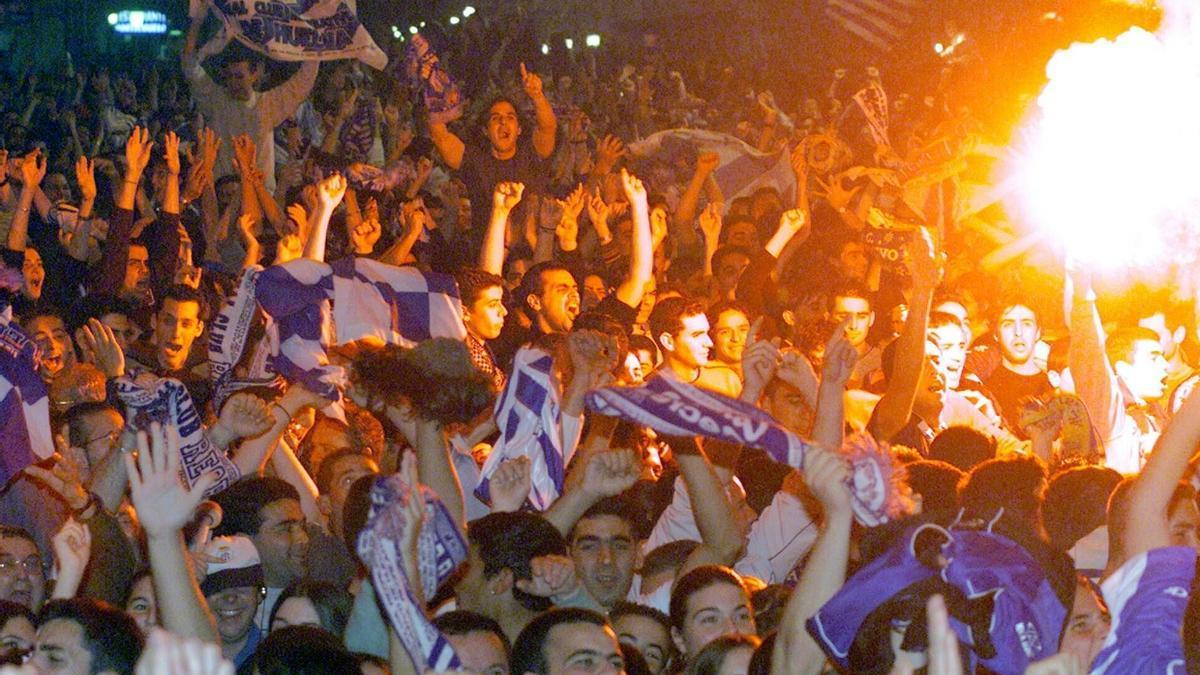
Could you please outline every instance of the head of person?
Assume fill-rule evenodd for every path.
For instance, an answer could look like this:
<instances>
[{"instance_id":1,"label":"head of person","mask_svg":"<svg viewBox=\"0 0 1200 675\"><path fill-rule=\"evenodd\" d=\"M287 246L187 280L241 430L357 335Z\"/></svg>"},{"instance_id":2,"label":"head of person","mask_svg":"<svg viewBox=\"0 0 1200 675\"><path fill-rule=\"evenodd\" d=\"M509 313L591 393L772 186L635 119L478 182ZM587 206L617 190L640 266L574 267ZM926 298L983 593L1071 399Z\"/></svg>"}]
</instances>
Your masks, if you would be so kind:
<instances>
[{"instance_id":1,"label":"head of person","mask_svg":"<svg viewBox=\"0 0 1200 675\"><path fill-rule=\"evenodd\" d=\"M463 311L463 319L469 333L478 340L492 340L499 336L508 312L503 303L504 281L502 277L476 268L464 268L456 274Z\"/></svg>"},{"instance_id":2,"label":"head of person","mask_svg":"<svg viewBox=\"0 0 1200 675\"><path fill-rule=\"evenodd\" d=\"M152 628L160 625L158 614L156 593L153 584L153 579L149 569L144 569L134 575L124 605L126 613L130 615L145 634Z\"/></svg>"},{"instance_id":3,"label":"head of person","mask_svg":"<svg viewBox=\"0 0 1200 675\"><path fill-rule=\"evenodd\" d=\"M39 373L44 380L50 381L69 366L75 365L76 359L74 343L63 319L56 310L44 309L28 316L22 320L21 325L24 331L41 350L41 358L39 365Z\"/></svg>"},{"instance_id":4,"label":"head of person","mask_svg":"<svg viewBox=\"0 0 1200 675\"><path fill-rule=\"evenodd\" d=\"M67 410L65 417L68 431L67 438L72 448L83 449L87 464L80 468L89 475L109 458L117 445L121 433L124 428L124 421L119 412L107 403L89 401L75 404Z\"/></svg>"},{"instance_id":5,"label":"head of person","mask_svg":"<svg viewBox=\"0 0 1200 675\"><path fill-rule=\"evenodd\" d=\"M354 598L347 591L331 583L309 580L300 580L289 585L278 598L270 614L269 627L272 632L290 626L306 625L321 628L338 637L342 637L349 620Z\"/></svg>"},{"instance_id":6,"label":"head of person","mask_svg":"<svg viewBox=\"0 0 1200 675\"><path fill-rule=\"evenodd\" d=\"M804 394L795 386L777 377L773 377L764 389L759 405L787 429L806 436L810 433L816 412L810 405Z\"/></svg>"},{"instance_id":7,"label":"head of person","mask_svg":"<svg viewBox=\"0 0 1200 675\"><path fill-rule=\"evenodd\" d=\"M150 269L148 249L145 244L135 240L129 247L125 273L119 293L121 298L126 301L141 306L148 305L152 298Z\"/></svg>"},{"instance_id":8,"label":"head of person","mask_svg":"<svg viewBox=\"0 0 1200 675\"><path fill-rule=\"evenodd\" d=\"M1078 657L1078 663L1092 663L1102 647L1111 627L1111 616L1099 590L1091 581L1081 575L1077 575L1073 601L1060 639L1059 653L1072 654Z\"/></svg>"},{"instance_id":9,"label":"head of person","mask_svg":"<svg viewBox=\"0 0 1200 675\"><path fill-rule=\"evenodd\" d=\"M517 142L522 131L522 127L516 107L512 101L506 97L496 97L488 107L485 120L487 137L490 143L493 155L501 159L508 159L516 152Z\"/></svg>"},{"instance_id":10,"label":"head of person","mask_svg":"<svg viewBox=\"0 0 1200 675\"><path fill-rule=\"evenodd\" d=\"M1200 526L1200 514L1197 510L1196 491L1190 484L1180 482L1173 491L1168 506L1168 529L1171 546L1184 546L1199 550L1198 530ZM1106 512L1109 540L1108 570L1114 571L1126 562L1128 557L1125 551L1125 541L1128 530L1138 524L1129 522L1133 482L1133 478L1125 478L1114 489L1109 499Z\"/></svg>"},{"instance_id":11,"label":"head of person","mask_svg":"<svg viewBox=\"0 0 1200 675\"><path fill-rule=\"evenodd\" d=\"M602 500L588 509L571 530L568 538L570 555L575 564L576 572L588 593L602 607L609 609L628 595L634 574L640 563L640 551L636 537L632 502L617 496Z\"/></svg>"},{"instance_id":12,"label":"head of person","mask_svg":"<svg viewBox=\"0 0 1200 675\"><path fill-rule=\"evenodd\" d=\"M38 673L60 673L76 675L131 675L142 651L144 636L132 618L123 612L104 603L84 598L52 600L39 614L37 636L31 663Z\"/></svg>"},{"instance_id":13,"label":"head of person","mask_svg":"<svg viewBox=\"0 0 1200 675\"><path fill-rule=\"evenodd\" d=\"M742 305L732 301L725 301L716 304L708 310L707 317L711 327L710 332L713 342L713 357L719 362L740 365L750 331L749 313Z\"/></svg>"},{"instance_id":14,"label":"head of person","mask_svg":"<svg viewBox=\"0 0 1200 675\"><path fill-rule=\"evenodd\" d=\"M218 536L243 535L249 537L261 560L263 577L267 586L281 588L304 576L307 570L308 536L298 493L292 485L276 477L252 477L240 480L216 495L214 499L223 508L223 520L213 533Z\"/></svg>"},{"instance_id":15,"label":"head of person","mask_svg":"<svg viewBox=\"0 0 1200 675\"><path fill-rule=\"evenodd\" d=\"M602 614L582 608L555 608L536 617L523 629L513 645L511 672L530 675L564 675L568 673L593 673L604 675L624 673L624 663L621 650L613 628Z\"/></svg>"},{"instance_id":16,"label":"head of person","mask_svg":"<svg viewBox=\"0 0 1200 675\"><path fill-rule=\"evenodd\" d=\"M517 291L517 296L523 300L527 315L543 333L564 333L569 331L581 310L581 304L578 285L573 275L566 267L554 262L544 262L533 265L525 274Z\"/></svg>"},{"instance_id":17,"label":"head of person","mask_svg":"<svg viewBox=\"0 0 1200 675\"><path fill-rule=\"evenodd\" d=\"M225 645L236 645L245 640L253 628L256 614L265 595L262 563L252 541L247 536L215 536L205 548L205 552L218 562L208 563L207 575L199 587L215 617L218 634Z\"/></svg>"},{"instance_id":18,"label":"head of person","mask_svg":"<svg viewBox=\"0 0 1200 675\"><path fill-rule=\"evenodd\" d=\"M593 309L608 295L608 285L603 276L597 273L589 273L584 278L581 300L584 312Z\"/></svg>"},{"instance_id":19,"label":"head of person","mask_svg":"<svg viewBox=\"0 0 1200 675\"><path fill-rule=\"evenodd\" d=\"M641 569L641 590L643 594L650 594L664 584L673 582L679 571L685 563L687 559L699 546L699 542L684 539L663 544L647 552L644 557Z\"/></svg>"},{"instance_id":20,"label":"head of person","mask_svg":"<svg viewBox=\"0 0 1200 675\"><path fill-rule=\"evenodd\" d=\"M62 173L58 172L49 172L44 178L40 186L47 199L53 204L57 204L64 201L70 201L72 197L69 183L66 176Z\"/></svg>"},{"instance_id":21,"label":"head of person","mask_svg":"<svg viewBox=\"0 0 1200 675\"><path fill-rule=\"evenodd\" d=\"M1107 337L1106 352L1114 370L1137 399L1144 401L1152 401L1160 398L1165 394L1168 366L1158 334L1150 329L1140 327L1118 328Z\"/></svg>"},{"instance_id":22,"label":"head of person","mask_svg":"<svg viewBox=\"0 0 1200 675\"><path fill-rule=\"evenodd\" d=\"M992 459L985 461L971 469L958 485L958 495L960 503L967 513L978 517L991 518L1001 509L1017 523L1027 527L1031 533L1041 533L1040 510L1047 477L1045 464L1037 456L1019 456Z\"/></svg>"},{"instance_id":23,"label":"head of person","mask_svg":"<svg viewBox=\"0 0 1200 675\"><path fill-rule=\"evenodd\" d=\"M830 263L833 268L843 279L861 283L866 281L869 265L869 258L866 248L858 237L846 237L834 243L833 254L830 258Z\"/></svg>"},{"instance_id":24,"label":"head of person","mask_svg":"<svg viewBox=\"0 0 1200 675\"><path fill-rule=\"evenodd\" d=\"M36 617L28 607L9 601L0 601L0 659L16 659L17 664L27 655L31 653L36 639Z\"/></svg>"},{"instance_id":25,"label":"head of person","mask_svg":"<svg viewBox=\"0 0 1200 675\"><path fill-rule=\"evenodd\" d=\"M966 357L969 334L963 323L953 314L935 311L930 315L927 333L927 351L933 359L936 368L948 389L955 390L960 386Z\"/></svg>"},{"instance_id":26,"label":"head of person","mask_svg":"<svg viewBox=\"0 0 1200 675\"><path fill-rule=\"evenodd\" d=\"M224 60L220 69L221 82L230 97L240 101L250 100L262 76L262 66L258 60L241 53L237 53Z\"/></svg>"},{"instance_id":27,"label":"head of person","mask_svg":"<svg viewBox=\"0 0 1200 675\"><path fill-rule=\"evenodd\" d=\"M954 511L958 508L957 485L965 475L962 470L946 462L934 460L920 460L906 465L906 482L913 492L913 500L919 505L921 513Z\"/></svg>"},{"instance_id":28,"label":"head of person","mask_svg":"<svg viewBox=\"0 0 1200 675\"><path fill-rule=\"evenodd\" d=\"M508 675L511 646L501 627L495 620L478 613L462 610L455 610L433 618L432 623L451 644L466 670L483 675Z\"/></svg>"},{"instance_id":29,"label":"head of person","mask_svg":"<svg viewBox=\"0 0 1200 675\"><path fill-rule=\"evenodd\" d=\"M625 602L619 602L609 612L609 618L620 642L634 646L641 653L653 675L661 675L667 671L675 652L671 637L669 617L658 610L644 605Z\"/></svg>"},{"instance_id":30,"label":"head of person","mask_svg":"<svg viewBox=\"0 0 1200 675\"><path fill-rule=\"evenodd\" d=\"M672 638L679 652L689 661L693 658L710 642L721 636L739 634L754 635L756 630L751 602L741 577L727 567L703 566L689 572L677 580L672 590L669 613L672 627Z\"/></svg>"},{"instance_id":31,"label":"head of person","mask_svg":"<svg viewBox=\"0 0 1200 675\"><path fill-rule=\"evenodd\" d=\"M361 477L379 475L379 467L371 457L353 449L343 449L329 456L320 463L315 480L319 492L318 507L328 520L332 534L338 536L342 535L346 502L350 489Z\"/></svg>"},{"instance_id":32,"label":"head of person","mask_svg":"<svg viewBox=\"0 0 1200 675\"><path fill-rule=\"evenodd\" d=\"M742 675L748 673L751 659L760 642L756 635L734 634L719 637L710 642L689 661L684 675Z\"/></svg>"},{"instance_id":33,"label":"head of person","mask_svg":"<svg viewBox=\"0 0 1200 675\"><path fill-rule=\"evenodd\" d=\"M856 284L849 284L836 289L830 296L829 318L838 323L846 322L845 332L847 340L857 349L862 348L867 341L870 330L876 320L867 289L863 286Z\"/></svg>"},{"instance_id":34,"label":"head of person","mask_svg":"<svg viewBox=\"0 0 1200 675\"><path fill-rule=\"evenodd\" d=\"M36 543L31 535L24 529L12 526L0 525L0 600L10 601L29 608L35 612L39 611L45 598L46 585L45 568Z\"/></svg>"},{"instance_id":35,"label":"head of person","mask_svg":"<svg viewBox=\"0 0 1200 675\"><path fill-rule=\"evenodd\" d=\"M742 275L751 262L751 249L733 244L728 244L719 248L713 253L712 260L713 275L719 290L723 296L727 296L735 290Z\"/></svg>"},{"instance_id":36,"label":"head of person","mask_svg":"<svg viewBox=\"0 0 1200 675\"><path fill-rule=\"evenodd\" d=\"M216 193L219 209L223 212L238 196L241 188L240 177L236 174L230 174L216 179L214 185L214 189Z\"/></svg>"},{"instance_id":37,"label":"head of person","mask_svg":"<svg viewBox=\"0 0 1200 675\"><path fill-rule=\"evenodd\" d=\"M954 316L964 328L970 337L969 323L970 319L966 300L956 293L943 291L938 293L934 298L931 309L934 312L940 312Z\"/></svg>"},{"instance_id":38,"label":"head of person","mask_svg":"<svg viewBox=\"0 0 1200 675\"><path fill-rule=\"evenodd\" d=\"M129 353L130 345L134 344L141 335L141 328L132 320L133 310L128 303L113 297L87 296L72 307L75 342L81 341L81 330L87 319L95 318L113 331L114 337L124 353Z\"/></svg>"},{"instance_id":39,"label":"head of person","mask_svg":"<svg viewBox=\"0 0 1200 675\"><path fill-rule=\"evenodd\" d=\"M702 303L684 298L669 298L658 303L650 316L649 325L652 337L662 351L665 360L674 364L688 368L700 368L709 362L709 351L714 345L709 333L710 326Z\"/></svg>"},{"instance_id":40,"label":"head of person","mask_svg":"<svg viewBox=\"0 0 1200 675\"><path fill-rule=\"evenodd\" d=\"M25 249L22 270L23 279L22 288L22 295L31 300L36 301L41 298L45 279L45 267L40 253L34 247L30 246Z\"/></svg>"},{"instance_id":41,"label":"head of person","mask_svg":"<svg viewBox=\"0 0 1200 675\"><path fill-rule=\"evenodd\" d=\"M643 378L653 372L657 364L657 360L658 350L653 340L645 335L638 334L630 336L629 343L630 353L636 356L641 372Z\"/></svg>"},{"instance_id":42,"label":"head of person","mask_svg":"<svg viewBox=\"0 0 1200 675\"><path fill-rule=\"evenodd\" d=\"M737 214L732 211L727 215L723 230L725 237L725 245L739 247L745 250L755 250L760 246L758 228L755 220L749 213L749 208L745 213ZM714 259L714 273L716 268Z\"/></svg>"},{"instance_id":43,"label":"head of person","mask_svg":"<svg viewBox=\"0 0 1200 675\"><path fill-rule=\"evenodd\" d=\"M244 666L244 671L252 673L304 673L308 675L335 675L361 672L357 660L346 648L338 637L321 628L309 625L288 626L272 632L264 638L255 651L254 656Z\"/></svg>"},{"instance_id":44,"label":"head of person","mask_svg":"<svg viewBox=\"0 0 1200 675\"><path fill-rule=\"evenodd\" d=\"M377 461L382 455L385 443L384 433L382 425L374 415L368 411L360 408L353 408L346 411L346 422L318 413L310 430L301 443L301 460L314 479L322 472L322 464L329 458L347 451L351 451Z\"/></svg>"},{"instance_id":45,"label":"head of person","mask_svg":"<svg viewBox=\"0 0 1200 675\"><path fill-rule=\"evenodd\" d=\"M1015 303L1002 308L997 317L997 335L1004 364L1011 368L1018 368L1033 363L1036 346L1042 337L1037 314L1025 304Z\"/></svg>"},{"instance_id":46,"label":"head of person","mask_svg":"<svg viewBox=\"0 0 1200 675\"><path fill-rule=\"evenodd\" d=\"M939 433L930 444L929 455L930 459L944 461L964 472L969 471L979 464L996 456L996 441L991 437L969 426L957 425L947 428Z\"/></svg>"},{"instance_id":47,"label":"head of person","mask_svg":"<svg viewBox=\"0 0 1200 675\"><path fill-rule=\"evenodd\" d=\"M167 289L160 301L154 320L154 342L156 359L159 367L169 371L175 371L185 367L193 345L204 329L204 298L197 290L181 285L176 285Z\"/></svg>"},{"instance_id":48,"label":"head of person","mask_svg":"<svg viewBox=\"0 0 1200 675\"><path fill-rule=\"evenodd\" d=\"M532 579L531 560L544 555L567 555L567 547L562 535L546 519L531 513L492 513L469 523L467 537L469 542L467 568L454 588L459 607L501 620L502 613L512 610L514 602L526 611L537 612L546 611L551 605L550 600L526 593L517 587L516 581Z\"/></svg>"},{"instance_id":49,"label":"head of person","mask_svg":"<svg viewBox=\"0 0 1200 675\"><path fill-rule=\"evenodd\" d=\"M1121 475L1111 468L1096 466L1078 466L1059 471L1050 478L1044 496L1042 508L1042 519L1050 543L1062 551L1070 550L1079 540L1106 523L1107 505L1112 494L1121 480Z\"/></svg>"}]
</instances>

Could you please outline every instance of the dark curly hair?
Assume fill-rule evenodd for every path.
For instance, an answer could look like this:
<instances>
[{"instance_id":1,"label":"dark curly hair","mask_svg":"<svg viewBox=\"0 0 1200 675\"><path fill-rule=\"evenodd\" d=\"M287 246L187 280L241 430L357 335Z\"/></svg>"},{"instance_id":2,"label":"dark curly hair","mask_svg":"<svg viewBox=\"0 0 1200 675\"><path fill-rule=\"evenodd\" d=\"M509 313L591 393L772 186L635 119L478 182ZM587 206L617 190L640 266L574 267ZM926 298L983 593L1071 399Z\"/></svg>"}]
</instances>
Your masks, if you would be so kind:
<instances>
[{"instance_id":1,"label":"dark curly hair","mask_svg":"<svg viewBox=\"0 0 1200 675\"><path fill-rule=\"evenodd\" d=\"M468 422L493 403L494 397L489 378L475 367L464 343L446 338L438 338L426 341L411 349L390 345L358 357L353 366L354 379L371 400L394 404L406 398L421 417L444 423Z\"/></svg>"}]
</instances>

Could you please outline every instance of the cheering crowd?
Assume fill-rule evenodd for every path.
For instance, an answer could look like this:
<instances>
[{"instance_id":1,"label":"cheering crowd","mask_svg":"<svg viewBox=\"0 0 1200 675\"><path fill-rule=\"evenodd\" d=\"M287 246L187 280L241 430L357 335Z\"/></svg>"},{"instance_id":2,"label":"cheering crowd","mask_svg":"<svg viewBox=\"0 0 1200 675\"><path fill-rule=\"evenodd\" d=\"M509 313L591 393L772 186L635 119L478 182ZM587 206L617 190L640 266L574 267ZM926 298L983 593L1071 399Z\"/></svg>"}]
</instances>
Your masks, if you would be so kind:
<instances>
[{"instance_id":1,"label":"cheering crowd","mask_svg":"<svg viewBox=\"0 0 1200 675\"><path fill-rule=\"evenodd\" d=\"M985 266L995 228L964 209L968 164L982 140L969 114L915 94L886 98L879 69L837 70L819 93L757 91L728 64L646 35L619 60L579 54L539 72L505 18L478 15L454 38L431 28L381 73L351 60L282 64L237 43L204 55L202 21L193 20L179 61L132 73L97 65L56 77L9 74L0 91L0 232L4 232L0 339L0 641L4 663L20 672L91 673L517 673L1169 673L1200 667L1200 615L1189 602L1200 536L1199 473L1190 461L1200 439L1195 318L1189 301L1154 294L1133 306L1099 300L1087 264Z\"/></svg>"}]
</instances>

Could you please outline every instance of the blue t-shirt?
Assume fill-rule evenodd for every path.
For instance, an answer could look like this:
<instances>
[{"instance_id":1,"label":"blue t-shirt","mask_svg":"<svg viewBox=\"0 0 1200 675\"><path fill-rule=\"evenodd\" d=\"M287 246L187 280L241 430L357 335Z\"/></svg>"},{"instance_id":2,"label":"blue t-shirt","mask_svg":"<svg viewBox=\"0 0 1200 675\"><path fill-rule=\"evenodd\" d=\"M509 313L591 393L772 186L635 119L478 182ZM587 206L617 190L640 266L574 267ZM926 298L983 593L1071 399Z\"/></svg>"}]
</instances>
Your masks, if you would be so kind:
<instances>
[{"instance_id":1,"label":"blue t-shirt","mask_svg":"<svg viewBox=\"0 0 1200 675\"><path fill-rule=\"evenodd\" d=\"M234 663L235 667L239 668L246 662L252 658L263 636L262 632L257 625L252 623L245 645L235 658Z\"/></svg>"},{"instance_id":2,"label":"blue t-shirt","mask_svg":"<svg viewBox=\"0 0 1200 675\"><path fill-rule=\"evenodd\" d=\"M1112 576L1102 584L1102 591L1113 618L1109 634L1090 671L1092 675L1136 673L1142 674L1185 673L1185 664L1181 630L1196 565L1196 551L1188 547L1169 547L1152 550L1129 560Z\"/></svg>"}]
</instances>

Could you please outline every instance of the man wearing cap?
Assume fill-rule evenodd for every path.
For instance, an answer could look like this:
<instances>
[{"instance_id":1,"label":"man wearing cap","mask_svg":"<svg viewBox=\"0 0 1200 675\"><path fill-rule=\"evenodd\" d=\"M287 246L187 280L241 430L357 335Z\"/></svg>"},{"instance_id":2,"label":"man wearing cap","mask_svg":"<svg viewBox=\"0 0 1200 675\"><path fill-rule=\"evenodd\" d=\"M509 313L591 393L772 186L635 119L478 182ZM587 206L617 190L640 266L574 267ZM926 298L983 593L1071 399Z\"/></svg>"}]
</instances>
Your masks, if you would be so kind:
<instances>
[{"instance_id":1,"label":"man wearing cap","mask_svg":"<svg viewBox=\"0 0 1200 675\"><path fill-rule=\"evenodd\" d=\"M201 590L215 618L224 657L231 660L239 667L253 655L262 637L262 632L254 621L264 595L263 568L257 551L252 541L246 536L215 537L205 549L205 554L215 561L207 565L207 574L201 585Z\"/></svg>"}]
</instances>

